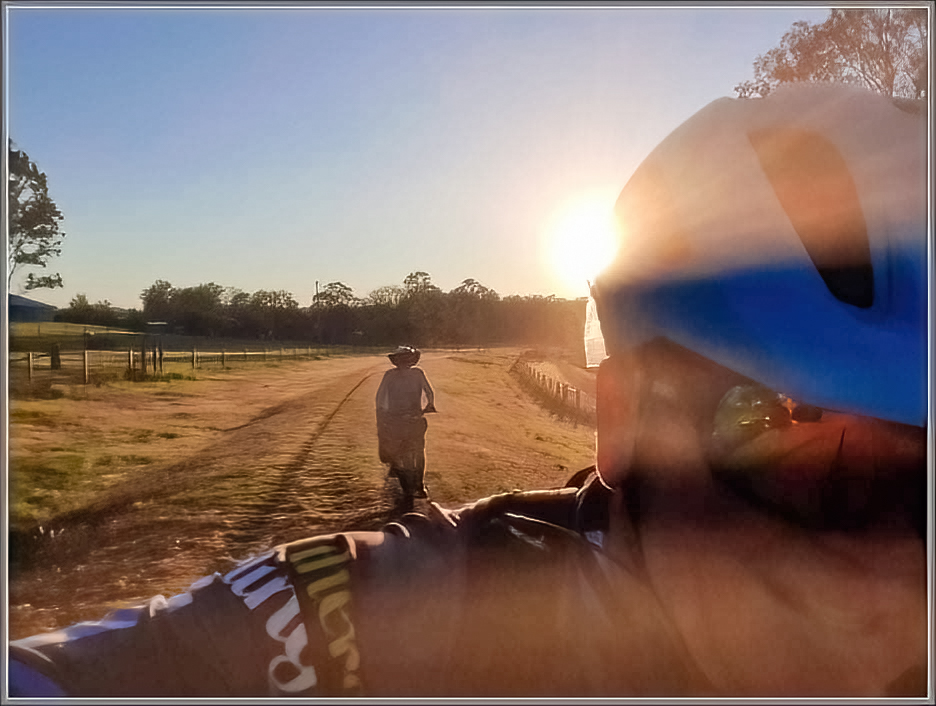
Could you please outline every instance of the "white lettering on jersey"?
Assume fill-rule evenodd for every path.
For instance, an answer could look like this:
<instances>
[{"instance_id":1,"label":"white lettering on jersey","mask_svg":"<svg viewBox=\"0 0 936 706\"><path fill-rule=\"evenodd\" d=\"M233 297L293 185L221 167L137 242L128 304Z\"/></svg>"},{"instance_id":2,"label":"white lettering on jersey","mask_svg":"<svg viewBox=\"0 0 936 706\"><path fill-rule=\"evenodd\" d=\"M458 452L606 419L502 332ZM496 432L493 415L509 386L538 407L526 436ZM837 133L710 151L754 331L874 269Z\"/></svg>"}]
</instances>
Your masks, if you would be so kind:
<instances>
[{"instance_id":1,"label":"white lettering on jersey","mask_svg":"<svg viewBox=\"0 0 936 706\"><path fill-rule=\"evenodd\" d=\"M283 643L285 647L285 655L276 656L270 663L268 671L269 682L282 692L291 693L305 690L315 686L317 682L315 669L310 665L304 665L301 661L301 651L307 644L307 637L304 624L300 621L297 627L287 635L282 634L283 629L300 613L299 604L294 594L286 604L270 617L266 625L267 633L276 640ZM290 662L300 673L289 681L284 683L277 679L275 673L276 667L285 662Z\"/></svg>"},{"instance_id":2,"label":"white lettering on jersey","mask_svg":"<svg viewBox=\"0 0 936 706\"><path fill-rule=\"evenodd\" d=\"M300 693L317 685L317 676L313 666L301 663L301 653L308 643L305 626L300 619L293 630L284 634L284 630L300 615L298 600L293 593L286 603L270 616L266 623L266 631L269 636L284 646L284 653L273 658L268 665L268 678L271 685L282 693ZM292 593L292 586L278 568L265 560L256 567L240 567L226 575L224 579L230 586L233 593L243 598L246 606L253 611L265 603L273 596L285 591ZM284 663L290 663L299 673L285 683L276 676L277 668Z\"/></svg>"}]
</instances>

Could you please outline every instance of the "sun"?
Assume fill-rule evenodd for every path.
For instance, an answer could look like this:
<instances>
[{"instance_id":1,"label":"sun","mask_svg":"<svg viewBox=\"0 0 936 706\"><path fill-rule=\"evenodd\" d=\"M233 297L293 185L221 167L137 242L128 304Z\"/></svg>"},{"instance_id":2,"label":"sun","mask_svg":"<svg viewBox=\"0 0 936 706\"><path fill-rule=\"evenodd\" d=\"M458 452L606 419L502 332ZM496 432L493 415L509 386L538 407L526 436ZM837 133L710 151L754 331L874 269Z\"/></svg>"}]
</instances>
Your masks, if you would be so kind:
<instances>
[{"instance_id":1,"label":"sun","mask_svg":"<svg viewBox=\"0 0 936 706\"><path fill-rule=\"evenodd\" d=\"M619 247L619 234L613 211L614 201L617 196L616 192L594 192L574 197L557 208L544 229L544 250L549 268L555 277L571 296L588 296L588 284L611 262Z\"/></svg>"}]
</instances>

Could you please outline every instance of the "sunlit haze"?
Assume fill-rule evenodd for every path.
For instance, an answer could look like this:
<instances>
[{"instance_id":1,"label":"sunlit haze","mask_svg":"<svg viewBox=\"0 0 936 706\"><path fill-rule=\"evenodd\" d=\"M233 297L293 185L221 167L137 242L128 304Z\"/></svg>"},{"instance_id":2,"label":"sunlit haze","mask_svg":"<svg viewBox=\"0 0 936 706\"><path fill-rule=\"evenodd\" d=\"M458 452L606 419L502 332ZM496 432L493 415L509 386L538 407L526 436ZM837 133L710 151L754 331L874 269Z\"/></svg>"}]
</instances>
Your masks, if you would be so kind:
<instances>
[{"instance_id":1,"label":"sunlit haze","mask_svg":"<svg viewBox=\"0 0 936 706\"><path fill-rule=\"evenodd\" d=\"M618 231L614 217L613 208L617 190L585 194L574 197L557 209L544 230L543 248L550 268L557 279L557 289L580 296L588 295L588 282L593 282L596 275L610 263L618 248Z\"/></svg>"},{"instance_id":2,"label":"sunlit haze","mask_svg":"<svg viewBox=\"0 0 936 706\"><path fill-rule=\"evenodd\" d=\"M609 254L605 216L627 179L655 145L696 111L752 76L752 63L799 20L822 21L829 10L815 6L551 6L327 7L314 5L60 4L4 3L4 133L48 175L49 193L65 216L63 253L46 267L17 269L10 290L64 308L77 294L125 308L141 308L140 293L159 279L181 288L211 282L245 291L286 290L303 306L309 305L317 283L344 282L359 298L421 270L446 292L470 277L501 294L585 297L588 282ZM65 288L25 292L22 284L28 274L62 274Z\"/></svg>"}]
</instances>

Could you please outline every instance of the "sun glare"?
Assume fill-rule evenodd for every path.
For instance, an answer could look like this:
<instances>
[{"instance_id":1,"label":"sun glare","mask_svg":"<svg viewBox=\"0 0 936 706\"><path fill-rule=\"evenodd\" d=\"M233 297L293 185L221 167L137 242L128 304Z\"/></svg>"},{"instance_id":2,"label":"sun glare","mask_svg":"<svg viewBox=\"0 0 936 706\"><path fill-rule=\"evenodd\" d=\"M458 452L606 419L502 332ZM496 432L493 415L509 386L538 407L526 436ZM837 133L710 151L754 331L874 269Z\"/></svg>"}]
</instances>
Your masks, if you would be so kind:
<instances>
[{"instance_id":1,"label":"sun glare","mask_svg":"<svg viewBox=\"0 0 936 706\"><path fill-rule=\"evenodd\" d=\"M617 192L580 196L568 202L555 211L545 230L545 252L552 271L571 296L587 296L589 283L613 259L619 244L619 237L613 214L614 202Z\"/></svg>"}]
</instances>

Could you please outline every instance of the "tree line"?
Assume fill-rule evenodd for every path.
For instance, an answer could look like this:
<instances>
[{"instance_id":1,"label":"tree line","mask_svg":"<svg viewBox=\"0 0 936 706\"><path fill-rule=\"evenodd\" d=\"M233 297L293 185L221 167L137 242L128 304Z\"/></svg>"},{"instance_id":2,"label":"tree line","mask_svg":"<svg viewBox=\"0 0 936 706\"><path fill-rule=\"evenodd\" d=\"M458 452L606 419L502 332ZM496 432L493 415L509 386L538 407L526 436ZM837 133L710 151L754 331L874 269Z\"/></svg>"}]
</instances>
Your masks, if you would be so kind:
<instances>
[{"instance_id":1,"label":"tree line","mask_svg":"<svg viewBox=\"0 0 936 706\"><path fill-rule=\"evenodd\" d=\"M571 300L539 295L503 296L473 279L467 279L447 293L435 285L427 272L417 271L408 274L401 285L380 286L365 297L357 297L349 286L338 281L325 284L303 308L289 291L259 290L251 293L211 282L189 287L176 287L166 280L158 280L141 292L142 309L119 310L105 300L92 304L80 293L58 314L58 320L142 331L153 328L175 334L274 341L305 342L326 345L411 345L420 346L539 345L580 345L585 315L585 299Z\"/></svg>"}]
</instances>

